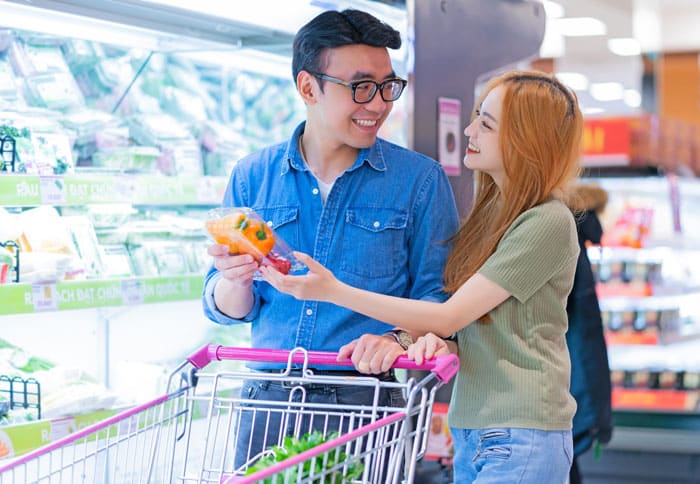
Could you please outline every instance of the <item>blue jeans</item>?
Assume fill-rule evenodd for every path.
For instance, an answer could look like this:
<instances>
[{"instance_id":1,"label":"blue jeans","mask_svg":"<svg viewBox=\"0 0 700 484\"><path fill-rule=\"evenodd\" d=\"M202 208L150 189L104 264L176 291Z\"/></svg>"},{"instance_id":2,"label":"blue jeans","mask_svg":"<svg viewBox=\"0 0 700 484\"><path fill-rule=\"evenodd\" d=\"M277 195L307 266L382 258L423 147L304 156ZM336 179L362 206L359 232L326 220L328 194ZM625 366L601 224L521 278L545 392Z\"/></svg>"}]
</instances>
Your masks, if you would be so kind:
<instances>
[{"instance_id":1,"label":"blue jeans","mask_svg":"<svg viewBox=\"0 0 700 484\"><path fill-rule=\"evenodd\" d=\"M451 428L454 448L454 481L458 484L490 484L494 483L543 484L564 484L567 480L573 457L572 431L547 431L532 429L515 428L465 429Z\"/></svg>"},{"instance_id":2,"label":"blue jeans","mask_svg":"<svg viewBox=\"0 0 700 484\"><path fill-rule=\"evenodd\" d=\"M275 406L273 410L267 411L271 406L260 403L241 403L240 420L236 429L236 446L234 464L236 470L261 452L271 446L280 444L285 435L296 435L300 437L315 430L319 430L324 433L337 432L341 435L347 431L348 419L340 415L341 407L355 405L372 406L374 395L373 388L344 385L308 384L303 386L306 394L304 401L310 406L306 411L293 410L285 414L282 407ZM290 401L290 388L279 382L264 380L245 380L241 389L241 397L247 400L283 402ZM402 408L406 405L401 388L380 389L378 406ZM315 404L330 404L340 406L338 411L322 410L312 411ZM295 391L291 399L294 403L301 401L301 392ZM385 381L396 381L393 374L379 379ZM357 428L359 423L354 423L352 428Z\"/></svg>"}]
</instances>

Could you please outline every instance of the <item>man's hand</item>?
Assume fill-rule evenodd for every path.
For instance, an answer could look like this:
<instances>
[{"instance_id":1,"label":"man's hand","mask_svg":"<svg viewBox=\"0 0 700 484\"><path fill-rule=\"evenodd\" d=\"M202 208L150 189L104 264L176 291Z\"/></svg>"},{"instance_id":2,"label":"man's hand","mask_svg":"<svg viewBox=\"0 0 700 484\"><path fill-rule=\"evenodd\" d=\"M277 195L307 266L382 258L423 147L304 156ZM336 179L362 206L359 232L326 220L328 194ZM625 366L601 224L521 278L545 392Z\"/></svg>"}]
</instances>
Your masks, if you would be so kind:
<instances>
[{"instance_id":1,"label":"man's hand","mask_svg":"<svg viewBox=\"0 0 700 484\"><path fill-rule=\"evenodd\" d=\"M390 336L366 334L357 339L341 347L338 353L338 361L342 361L350 358L358 372L365 374L378 374L386 372L390 370L395 360L400 356L405 354L405 350Z\"/></svg>"},{"instance_id":2,"label":"man's hand","mask_svg":"<svg viewBox=\"0 0 700 484\"><path fill-rule=\"evenodd\" d=\"M218 310L232 318L241 318L249 313L254 303L254 298L252 289L253 277L259 266L258 262L250 255L246 254L229 255L229 247L215 243L207 249L208 254L214 258L213 266L219 271L221 277L215 285L213 296L215 304Z\"/></svg>"},{"instance_id":3,"label":"man's hand","mask_svg":"<svg viewBox=\"0 0 700 484\"><path fill-rule=\"evenodd\" d=\"M222 277L234 285L244 288L252 286L253 276L257 270L259 265L255 259L249 254L240 254L230 255L228 246L217 244L213 244L207 248L207 253L214 258L213 266L220 272Z\"/></svg>"}]
</instances>

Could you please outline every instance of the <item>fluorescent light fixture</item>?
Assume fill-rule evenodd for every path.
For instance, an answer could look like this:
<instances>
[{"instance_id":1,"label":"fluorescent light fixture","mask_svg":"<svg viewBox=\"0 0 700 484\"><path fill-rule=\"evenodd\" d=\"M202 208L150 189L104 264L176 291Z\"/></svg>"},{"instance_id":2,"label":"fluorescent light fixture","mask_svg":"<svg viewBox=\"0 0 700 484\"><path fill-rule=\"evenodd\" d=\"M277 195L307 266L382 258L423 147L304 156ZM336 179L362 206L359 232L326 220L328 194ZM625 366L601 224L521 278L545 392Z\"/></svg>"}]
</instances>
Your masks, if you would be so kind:
<instances>
[{"instance_id":1,"label":"fluorescent light fixture","mask_svg":"<svg viewBox=\"0 0 700 484\"><path fill-rule=\"evenodd\" d=\"M221 18L240 23L247 24L290 34L294 34L305 24L320 13L330 9L356 8L370 13L387 23L400 32L403 42L399 49L388 49L391 59L402 66L396 66L398 75L404 75L403 67L407 54L407 14L405 9L382 4L378 2L366 0L243 0L233 1L229 0L121 0L125 3L164 5L169 8L187 10L198 13L206 12Z\"/></svg>"},{"instance_id":2,"label":"fluorescent light fixture","mask_svg":"<svg viewBox=\"0 0 700 484\"><path fill-rule=\"evenodd\" d=\"M613 53L620 56L633 56L641 54L641 47L639 41L634 38L610 38L607 42L609 50Z\"/></svg>"},{"instance_id":3,"label":"fluorescent light fixture","mask_svg":"<svg viewBox=\"0 0 700 484\"><path fill-rule=\"evenodd\" d=\"M218 17L254 25L258 25L293 34L303 25L325 9L319 6L315 6L307 0L266 0L244 1L200 0L195 1L189 0L141 0L137 3L147 3L164 5L170 8L176 8L200 13L205 12Z\"/></svg>"},{"instance_id":4,"label":"fluorescent light fixture","mask_svg":"<svg viewBox=\"0 0 700 484\"><path fill-rule=\"evenodd\" d=\"M0 1L0 26L16 29L42 33L65 38L76 38L114 45L137 48L154 51L190 50L195 46L199 48L221 48L222 44L200 39L193 39L178 35L169 34L123 24L47 9L19 4ZM228 50L236 46L227 45Z\"/></svg>"},{"instance_id":5,"label":"fluorescent light fixture","mask_svg":"<svg viewBox=\"0 0 700 484\"><path fill-rule=\"evenodd\" d=\"M573 17L571 18L562 18L554 20L556 23L558 31L565 36L577 37L584 36L599 36L607 34L607 26L601 21L592 17Z\"/></svg>"},{"instance_id":6,"label":"fluorescent light fixture","mask_svg":"<svg viewBox=\"0 0 700 484\"><path fill-rule=\"evenodd\" d=\"M564 9L562 5L556 2L549 0L544 0L543 3L544 8L547 18L562 18L565 13Z\"/></svg>"},{"instance_id":7,"label":"fluorescent light fixture","mask_svg":"<svg viewBox=\"0 0 700 484\"><path fill-rule=\"evenodd\" d=\"M570 88L576 91L583 91L587 90L589 86L589 82L587 77L583 74L576 72L560 72L555 74L559 80Z\"/></svg>"},{"instance_id":8,"label":"fluorescent light fixture","mask_svg":"<svg viewBox=\"0 0 700 484\"><path fill-rule=\"evenodd\" d=\"M626 89L623 94L623 100L626 105L630 107L637 108L641 106L642 97L639 91L634 89Z\"/></svg>"},{"instance_id":9,"label":"fluorescent light fixture","mask_svg":"<svg viewBox=\"0 0 700 484\"><path fill-rule=\"evenodd\" d=\"M287 56L278 55L250 49L239 49L241 50L221 51L202 51L182 53L176 55L190 59L199 64L203 64L231 69L257 73L292 81L292 75L291 58Z\"/></svg>"},{"instance_id":10,"label":"fluorescent light fixture","mask_svg":"<svg viewBox=\"0 0 700 484\"><path fill-rule=\"evenodd\" d=\"M623 99L624 95L624 88L622 84L618 82L603 82L601 83L592 83L589 90L591 95L595 100L604 102L609 101L615 101Z\"/></svg>"}]
</instances>

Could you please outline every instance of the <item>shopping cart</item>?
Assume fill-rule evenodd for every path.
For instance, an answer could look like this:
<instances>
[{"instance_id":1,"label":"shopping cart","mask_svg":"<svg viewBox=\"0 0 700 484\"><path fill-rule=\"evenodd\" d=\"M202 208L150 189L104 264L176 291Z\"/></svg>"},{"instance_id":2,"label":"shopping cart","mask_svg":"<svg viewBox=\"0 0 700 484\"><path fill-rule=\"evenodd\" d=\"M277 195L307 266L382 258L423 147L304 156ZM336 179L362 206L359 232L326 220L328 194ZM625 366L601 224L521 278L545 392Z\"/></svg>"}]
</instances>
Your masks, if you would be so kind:
<instances>
[{"instance_id":1,"label":"shopping cart","mask_svg":"<svg viewBox=\"0 0 700 484\"><path fill-rule=\"evenodd\" d=\"M432 405L437 388L451 379L459 367L457 355L442 356L419 366L405 357L398 358L393 368L429 370L429 374L419 380L409 376L405 382L390 382L370 376L337 376L314 373L310 366L350 366L351 362L337 362L335 353L308 351L299 348L291 351L241 348L206 345L194 353L171 373L165 395L73 433L50 444L0 465L0 484L41 483L54 484L97 483L228 483L245 484L255 482L286 483L336 483L345 482L384 483L413 482L416 461L421 458L425 450ZM239 466L234 466L235 447L247 445L236 440L237 430L245 417L257 425L261 422L269 429L276 429L277 440ZM316 384L357 387L373 394L373 405L344 406L316 403L306 399L306 388ZM250 378L281 383L291 390L288 402L251 400L238 395L241 382ZM255 372L248 369L207 373L203 369L214 360L262 361L286 364L286 368L277 372ZM316 439L318 444L262 469L265 460L277 460L279 453L305 439ZM390 407L378 405L381 389L399 390L405 398L405 407Z\"/></svg>"}]
</instances>

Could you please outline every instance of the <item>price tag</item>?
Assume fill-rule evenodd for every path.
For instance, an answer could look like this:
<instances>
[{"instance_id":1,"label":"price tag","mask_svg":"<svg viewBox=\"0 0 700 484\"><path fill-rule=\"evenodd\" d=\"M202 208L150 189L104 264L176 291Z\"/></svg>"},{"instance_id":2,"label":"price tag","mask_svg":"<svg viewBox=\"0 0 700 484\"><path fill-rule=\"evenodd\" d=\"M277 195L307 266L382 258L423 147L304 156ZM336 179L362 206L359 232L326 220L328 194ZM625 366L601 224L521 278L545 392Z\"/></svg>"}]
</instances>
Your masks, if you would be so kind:
<instances>
[{"instance_id":1,"label":"price tag","mask_svg":"<svg viewBox=\"0 0 700 484\"><path fill-rule=\"evenodd\" d=\"M141 280L131 279L121 280L122 297L124 306L125 305L142 304L144 300L144 294L143 283Z\"/></svg>"},{"instance_id":2,"label":"price tag","mask_svg":"<svg viewBox=\"0 0 700 484\"><path fill-rule=\"evenodd\" d=\"M58 294L56 288L56 284L34 284L32 287L32 301L35 312L44 311L52 311L58 309Z\"/></svg>"},{"instance_id":3,"label":"price tag","mask_svg":"<svg viewBox=\"0 0 700 484\"><path fill-rule=\"evenodd\" d=\"M66 196L65 183L63 177L59 176L40 176L40 186L41 202L44 204L52 204L50 205L64 204L66 200Z\"/></svg>"}]
</instances>

